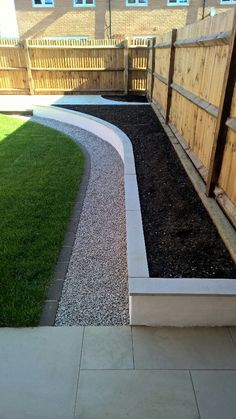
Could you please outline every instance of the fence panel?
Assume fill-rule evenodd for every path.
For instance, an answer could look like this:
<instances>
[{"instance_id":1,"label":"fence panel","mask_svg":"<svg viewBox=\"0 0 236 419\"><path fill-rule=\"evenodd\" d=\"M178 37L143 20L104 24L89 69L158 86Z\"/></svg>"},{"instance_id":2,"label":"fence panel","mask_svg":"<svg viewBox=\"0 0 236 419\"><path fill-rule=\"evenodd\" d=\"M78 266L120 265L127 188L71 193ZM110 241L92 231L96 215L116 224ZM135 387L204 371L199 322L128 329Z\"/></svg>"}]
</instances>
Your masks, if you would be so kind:
<instances>
[{"instance_id":1,"label":"fence panel","mask_svg":"<svg viewBox=\"0 0 236 419\"><path fill-rule=\"evenodd\" d=\"M170 115L170 119L191 150L199 161L199 164L203 164L206 174L209 167L211 153L216 125L216 119L218 112L224 75L227 63L229 47L230 32L233 24L233 13L217 16L213 19L206 19L199 23L178 30L177 35L173 84L173 92ZM207 141L205 141L206 136L207 131ZM218 36L222 34L221 38Z\"/></svg>"},{"instance_id":2,"label":"fence panel","mask_svg":"<svg viewBox=\"0 0 236 419\"><path fill-rule=\"evenodd\" d=\"M127 93L128 90L146 93L147 40L139 39L132 39L128 42L127 59L127 69L124 58L126 41L114 40L60 40L32 39L27 41L0 40L0 93L5 94L33 93L38 94L52 94L98 92L96 93L108 92Z\"/></svg>"},{"instance_id":3,"label":"fence panel","mask_svg":"<svg viewBox=\"0 0 236 419\"><path fill-rule=\"evenodd\" d=\"M153 106L158 108L167 119L175 135L193 162L203 178L207 183L206 190L209 194L209 184L213 189L216 197L224 207L232 221L236 224L236 92L234 91L230 115L226 118L223 114L226 105L225 94L227 81L233 70L235 75L230 77L235 80L236 66L235 61L232 68L232 60L235 60L235 46L236 10L229 11L177 30L176 40L173 44L171 60L171 33L166 34L162 37L158 37L155 46L155 61L152 74L150 64L152 53L149 49L149 67L147 80L148 98L152 97ZM212 182L212 167L216 161L221 163L219 173L214 172L214 178ZM214 155L218 143L221 144L221 154ZM227 135L223 134L223 138L219 138L222 134L225 121L227 126ZM174 64L172 79L170 84L170 64ZM150 91L153 77L153 92ZM168 93L168 81L170 85ZM170 108L170 114L168 110L168 104ZM231 92L234 87L232 84Z\"/></svg>"},{"instance_id":4,"label":"fence panel","mask_svg":"<svg viewBox=\"0 0 236 419\"><path fill-rule=\"evenodd\" d=\"M118 42L111 41L110 43L107 41L103 43L95 41L84 42L73 40L53 41L33 40L29 42L29 46L31 65L31 70L33 74L34 90L35 94L52 93L76 93L85 91L89 92L104 91L123 91L123 83L122 72L124 71L123 56L123 45Z\"/></svg>"},{"instance_id":5,"label":"fence panel","mask_svg":"<svg viewBox=\"0 0 236 419\"><path fill-rule=\"evenodd\" d=\"M2 39L4 40L0 40L0 93L11 94L15 92L19 94L26 94L29 89L27 77L27 70L26 59L24 51L22 47L17 40L6 40Z\"/></svg>"},{"instance_id":6,"label":"fence panel","mask_svg":"<svg viewBox=\"0 0 236 419\"><path fill-rule=\"evenodd\" d=\"M161 35L156 38L156 42L154 46L154 62L153 83L153 87L152 98L154 104L158 105L159 109L164 116L166 112L167 102L168 86L168 78L170 57L171 37L171 32L166 34Z\"/></svg>"},{"instance_id":7,"label":"fence panel","mask_svg":"<svg viewBox=\"0 0 236 419\"><path fill-rule=\"evenodd\" d=\"M218 200L222 205L228 209L227 212L231 215L231 220L236 221L236 206L232 205L232 203L236 204L236 85L234 89L234 94L231 108L231 112L229 117L226 123L228 128L225 147L223 157L218 183L216 190L216 195Z\"/></svg>"}]
</instances>

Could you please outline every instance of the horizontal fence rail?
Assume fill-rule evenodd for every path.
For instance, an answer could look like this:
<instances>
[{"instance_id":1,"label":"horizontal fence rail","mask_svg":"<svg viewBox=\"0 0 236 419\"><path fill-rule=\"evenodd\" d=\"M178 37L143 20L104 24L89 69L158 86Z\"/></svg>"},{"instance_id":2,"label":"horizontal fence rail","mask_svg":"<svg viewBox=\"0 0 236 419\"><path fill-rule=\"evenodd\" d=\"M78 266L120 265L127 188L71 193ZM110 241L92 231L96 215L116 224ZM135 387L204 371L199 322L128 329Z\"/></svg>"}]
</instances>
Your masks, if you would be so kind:
<instances>
[{"instance_id":1,"label":"horizontal fence rail","mask_svg":"<svg viewBox=\"0 0 236 419\"><path fill-rule=\"evenodd\" d=\"M199 22L157 37L153 39L148 50L147 87L147 96L154 109L158 109L162 114L180 143L193 162L206 184L206 195L215 197L236 227L236 83L236 9L215 16L207 18Z\"/></svg>"},{"instance_id":2,"label":"horizontal fence rail","mask_svg":"<svg viewBox=\"0 0 236 419\"><path fill-rule=\"evenodd\" d=\"M144 39L108 40L49 40L45 39L15 40L0 39L0 94L65 94L114 92L119 93L137 92L141 94L146 92L146 75L147 63L148 41Z\"/></svg>"}]
</instances>

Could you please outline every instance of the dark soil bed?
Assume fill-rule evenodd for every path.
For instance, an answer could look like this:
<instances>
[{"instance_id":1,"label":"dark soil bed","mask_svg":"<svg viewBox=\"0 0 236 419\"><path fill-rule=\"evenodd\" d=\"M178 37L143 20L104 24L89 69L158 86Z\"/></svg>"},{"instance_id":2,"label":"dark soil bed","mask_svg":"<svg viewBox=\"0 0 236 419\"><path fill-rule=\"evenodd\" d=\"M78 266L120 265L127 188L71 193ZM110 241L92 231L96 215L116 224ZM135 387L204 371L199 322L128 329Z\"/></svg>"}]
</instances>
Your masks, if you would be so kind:
<instances>
[{"instance_id":1,"label":"dark soil bed","mask_svg":"<svg viewBox=\"0 0 236 419\"><path fill-rule=\"evenodd\" d=\"M64 107L96 116L116 125L128 135L133 144L139 189L144 230L149 268L151 277L183 277L214 278L236 278L236 268L216 229L193 187L158 119L150 106L124 106L120 105L110 106L71 106Z\"/></svg>"},{"instance_id":2,"label":"dark soil bed","mask_svg":"<svg viewBox=\"0 0 236 419\"><path fill-rule=\"evenodd\" d=\"M133 95L123 96L125 95L119 96L115 96L103 95L102 97L105 99L107 99L120 102L128 102L147 103L147 100L145 96Z\"/></svg>"}]
</instances>

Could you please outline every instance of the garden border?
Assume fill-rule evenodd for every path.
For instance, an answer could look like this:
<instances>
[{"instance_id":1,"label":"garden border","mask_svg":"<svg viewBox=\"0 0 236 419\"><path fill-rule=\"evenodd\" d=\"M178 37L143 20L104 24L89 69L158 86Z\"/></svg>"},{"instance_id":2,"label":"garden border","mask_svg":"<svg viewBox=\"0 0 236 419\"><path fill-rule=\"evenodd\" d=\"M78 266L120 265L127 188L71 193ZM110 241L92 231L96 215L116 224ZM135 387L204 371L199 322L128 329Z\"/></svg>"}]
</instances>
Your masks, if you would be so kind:
<instances>
[{"instance_id":1,"label":"garden border","mask_svg":"<svg viewBox=\"0 0 236 419\"><path fill-rule=\"evenodd\" d=\"M236 325L236 281L229 279L212 279L190 278L181 279L151 278L149 276L141 214L135 166L132 145L126 134L114 125L95 117L74 111L50 106L35 105L33 111L34 115L51 119L55 119L68 124L74 125L91 132L112 145L119 153L124 163L125 200L126 214L127 248L128 266L130 325L169 326L221 326ZM217 212L213 215L217 218Z\"/></svg>"},{"instance_id":2,"label":"garden border","mask_svg":"<svg viewBox=\"0 0 236 419\"><path fill-rule=\"evenodd\" d=\"M210 198L206 195L205 190L205 184L196 168L192 162L188 155L179 142L175 135L170 126L165 123L165 120L161 113L155 106L157 105L151 104L153 110L158 118L160 123L162 126L174 149L179 158L184 169L191 181L193 186L212 220L216 227L221 237L233 260L236 264L236 238L235 229L224 214L223 211L214 198Z\"/></svg>"}]
</instances>

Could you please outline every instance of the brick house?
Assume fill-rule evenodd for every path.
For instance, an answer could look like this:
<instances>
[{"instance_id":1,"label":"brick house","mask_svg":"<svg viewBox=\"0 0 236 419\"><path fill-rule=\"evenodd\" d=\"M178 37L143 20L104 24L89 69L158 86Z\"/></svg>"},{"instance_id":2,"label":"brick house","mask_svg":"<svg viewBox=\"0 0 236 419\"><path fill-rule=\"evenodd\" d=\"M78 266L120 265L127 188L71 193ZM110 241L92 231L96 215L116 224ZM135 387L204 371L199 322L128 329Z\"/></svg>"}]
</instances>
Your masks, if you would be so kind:
<instances>
[{"instance_id":1,"label":"brick house","mask_svg":"<svg viewBox=\"0 0 236 419\"><path fill-rule=\"evenodd\" d=\"M19 32L21 37L57 37L74 36L94 38L100 38L148 35L152 36L169 31L173 26L177 28L194 22L204 16L208 15L213 6L217 13L224 11L236 5L236 0L15 0L15 6Z\"/></svg>"}]
</instances>

